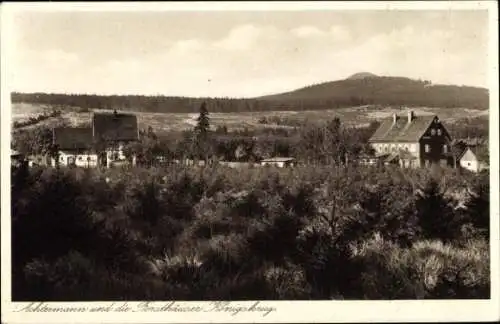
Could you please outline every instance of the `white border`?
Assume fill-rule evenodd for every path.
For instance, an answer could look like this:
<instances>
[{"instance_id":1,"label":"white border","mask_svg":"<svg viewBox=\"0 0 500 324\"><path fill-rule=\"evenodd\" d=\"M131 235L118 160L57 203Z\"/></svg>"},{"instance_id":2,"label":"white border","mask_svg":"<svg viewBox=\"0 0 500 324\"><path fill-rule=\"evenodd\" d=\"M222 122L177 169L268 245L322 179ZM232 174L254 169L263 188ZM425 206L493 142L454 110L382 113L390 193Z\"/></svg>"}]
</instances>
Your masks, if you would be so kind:
<instances>
[{"instance_id":1,"label":"white border","mask_svg":"<svg viewBox=\"0 0 500 324\"><path fill-rule=\"evenodd\" d=\"M149 2L109 3L3 3L1 7L1 91L2 108L1 125L1 164L2 258L2 322L9 323L87 323L91 322L108 323L121 323L144 322L150 323L171 322L185 323L200 322L353 322L452 321L494 321L500 319L499 304L499 201L499 156L498 141L499 137L498 58L498 10L495 1L399 2L224 2L153 3ZM278 309L265 317L260 313L241 313L234 316L228 313L195 313L178 313L174 312L162 313L58 313L20 313L15 311L28 303L10 303L10 163L8 159L10 147L10 123L9 58L12 54L8 45L10 37L16 28L11 23L12 14L20 10L55 11L75 10L96 11L157 11L161 10L178 11L260 11L347 10L355 10L465 10L488 9L490 18L489 52L490 76L490 108L491 236L491 280L492 292L491 299L487 301L450 300L442 301L297 301L266 302L261 305ZM47 303L61 306L68 305L91 306L97 303ZM251 305L253 302L234 302L238 305ZM205 304L209 302L183 304Z\"/></svg>"}]
</instances>

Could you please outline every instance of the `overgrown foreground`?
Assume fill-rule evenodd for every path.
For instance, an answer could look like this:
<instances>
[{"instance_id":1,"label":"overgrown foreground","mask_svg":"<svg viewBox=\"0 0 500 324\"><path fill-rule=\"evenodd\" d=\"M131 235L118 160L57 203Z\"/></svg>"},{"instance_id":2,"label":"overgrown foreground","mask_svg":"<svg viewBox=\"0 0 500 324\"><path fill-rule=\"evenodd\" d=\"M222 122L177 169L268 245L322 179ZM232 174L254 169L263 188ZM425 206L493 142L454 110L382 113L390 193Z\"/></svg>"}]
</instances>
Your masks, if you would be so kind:
<instances>
[{"instance_id":1,"label":"overgrown foreground","mask_svg":"<svg viewBox=\"0 0 500 324\"><path fill-rule=\"evenodd\" d=\"M458 174L454 171L379 169L354 169L310 166L291 169L253 168L237 170L223 168L189 169L179 168L114 170L52 169L13 170L12 180L13 300L214 300L271 299L399 299L432 298L489 298L489 175Z\"/></svg>"}]
</instances>

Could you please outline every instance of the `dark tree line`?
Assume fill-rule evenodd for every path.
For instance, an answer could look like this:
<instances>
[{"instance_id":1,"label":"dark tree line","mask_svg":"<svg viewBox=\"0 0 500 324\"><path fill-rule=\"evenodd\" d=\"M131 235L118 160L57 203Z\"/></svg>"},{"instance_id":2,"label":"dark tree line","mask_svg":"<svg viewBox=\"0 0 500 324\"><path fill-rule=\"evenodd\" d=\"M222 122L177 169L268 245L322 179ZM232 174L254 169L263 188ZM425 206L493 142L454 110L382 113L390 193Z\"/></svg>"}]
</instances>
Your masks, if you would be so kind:
<instances>
[{"instance_id":1,"label":"dark tree line","mask_svg":"<svg viewBox=\"0 0 500 324\"><path fill-rule=\"evenodd\" d=\"M37 93L33 94L17 93L12 93L11 97L12 103L26 103L35 104L58 105L65 107L79 107L83 109L101 109L146 112L156 112L191 113L196 112L201 104L205 102L209 111L216 113L223 112L291 111L318 110L356 106L364 103L354 97L329 99L281 100L242 99L234 98L197 98L181 97L151 96L115 95L111 96L68 94L53 94Z\"/></svg>"},{"instance_id":2,"label":"dark tree line","mask_svg":"<svg viewBox=\"0 0 500 324\"><path fill-rule=\"evenodd\" d=\"M479 88L437 85L430 86L427 82L403 78L383 77L354 80L343 80L315 85L287 93L271 96L247 99L229 98L200 98L161 96L120 95L103 96L91 94L19 93L15 92L11 94L12 103L24 103L58 105L83 108L127 110L132 111L155 112L196 112L201 104L205 102L209 111L214 112L273 111L291 111L318 110L366 105L447 107L466 107L482 109L487 109L489 105L488 90Z\"/></svg>"}]
</instances>

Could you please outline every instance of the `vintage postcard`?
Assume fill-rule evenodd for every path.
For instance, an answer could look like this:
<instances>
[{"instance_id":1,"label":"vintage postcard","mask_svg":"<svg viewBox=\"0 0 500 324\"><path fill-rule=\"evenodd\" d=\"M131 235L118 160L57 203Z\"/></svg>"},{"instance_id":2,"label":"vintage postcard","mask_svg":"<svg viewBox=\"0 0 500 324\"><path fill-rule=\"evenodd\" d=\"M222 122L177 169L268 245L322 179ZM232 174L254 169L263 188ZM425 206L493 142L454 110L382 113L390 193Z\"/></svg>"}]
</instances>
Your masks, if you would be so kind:
<instances>
[{"instance_id":1,"label":"vintage postcard","mask_svg":"<svg viewBox=\"0 0 500 324\"><path fill-rule=\"evenodd\" d=\"M5 3L1 4L1 159L2 323L139 323L403 322L499 320L499 188L498 7L494 1L337 2Z\"/></svg>"}]
</instances>

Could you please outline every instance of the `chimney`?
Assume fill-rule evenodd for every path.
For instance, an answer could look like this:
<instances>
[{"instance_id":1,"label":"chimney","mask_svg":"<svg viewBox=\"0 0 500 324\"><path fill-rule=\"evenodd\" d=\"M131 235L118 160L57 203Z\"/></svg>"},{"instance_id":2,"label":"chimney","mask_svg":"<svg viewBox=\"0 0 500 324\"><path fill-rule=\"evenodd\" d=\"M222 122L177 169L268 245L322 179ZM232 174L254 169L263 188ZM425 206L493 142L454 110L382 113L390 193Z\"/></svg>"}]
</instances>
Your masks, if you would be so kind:
<instances>
[{"instance_id":1,"label":"chimney","mask_svg":"<svg viewBox=\"0 0 500 324\"><path fill-rule=\"evenodd\" d=\"M395 124L397 120L397 114L395 113L392 114L393 124Z\"/></svg>"},{"instance_id":2,"label":"chimney","mask_svg":"<svg viewBox=\"0 0 500 324\"><path fill-rule=\"evenodd\" d=\"M408 110L408 123L411 123L414 118L414 113L411 109L409 112Z\"/></svg>"}]
</instances>

